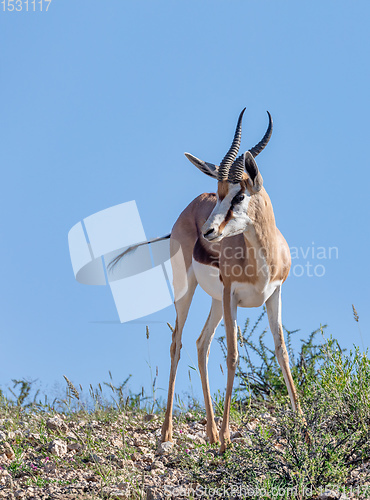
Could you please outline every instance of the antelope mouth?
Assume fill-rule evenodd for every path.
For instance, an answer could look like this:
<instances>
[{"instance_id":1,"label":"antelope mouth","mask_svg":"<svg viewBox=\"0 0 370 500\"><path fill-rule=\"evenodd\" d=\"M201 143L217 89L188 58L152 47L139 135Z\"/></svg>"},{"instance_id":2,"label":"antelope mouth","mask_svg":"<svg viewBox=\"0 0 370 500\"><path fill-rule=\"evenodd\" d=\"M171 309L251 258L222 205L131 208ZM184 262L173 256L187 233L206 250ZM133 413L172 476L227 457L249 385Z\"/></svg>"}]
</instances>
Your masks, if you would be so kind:
<instances>
[{"instance_id":1,"label":"antelope mouth","mask_svg":"<svg viewBox=\"0 0 370 500\"><path fill-rule=\"evenodd\" d=\"M206 239L206 241L210 242L221 241L219 240L223 239L223 233L214 235L210 234L207 237L207 232L206 234L202 236Z\"/></svg>"}]
</instances>

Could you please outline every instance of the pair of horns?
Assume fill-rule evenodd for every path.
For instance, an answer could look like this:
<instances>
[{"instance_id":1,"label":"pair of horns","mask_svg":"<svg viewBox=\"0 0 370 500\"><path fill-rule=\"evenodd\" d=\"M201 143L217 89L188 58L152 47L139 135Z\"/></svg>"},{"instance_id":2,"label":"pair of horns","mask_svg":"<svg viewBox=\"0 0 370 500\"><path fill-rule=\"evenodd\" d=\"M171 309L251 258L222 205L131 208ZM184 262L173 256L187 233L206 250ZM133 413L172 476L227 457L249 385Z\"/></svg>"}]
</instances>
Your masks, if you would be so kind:
<instances>
[{"instance_id":1,"label":"pair of horns","mask_svg":"<svg viewBox=\"0 0 370 500\"><path fill-rule=\"evenodd\" d=\"M242 123L242 119L246 108L244 108L239 116L235 133L232 145L220 164L217 174L217 178L219 181L223 181L227 180L232 183L237 183L241 180L245 167L253 180L258 172L258 168L254 159L265 147L271 138L273 125L272 119L270 113L267 111L269 119L269 125L261 141L245 153L236 158L240 147Z\"/></svg>"}]
</instances>

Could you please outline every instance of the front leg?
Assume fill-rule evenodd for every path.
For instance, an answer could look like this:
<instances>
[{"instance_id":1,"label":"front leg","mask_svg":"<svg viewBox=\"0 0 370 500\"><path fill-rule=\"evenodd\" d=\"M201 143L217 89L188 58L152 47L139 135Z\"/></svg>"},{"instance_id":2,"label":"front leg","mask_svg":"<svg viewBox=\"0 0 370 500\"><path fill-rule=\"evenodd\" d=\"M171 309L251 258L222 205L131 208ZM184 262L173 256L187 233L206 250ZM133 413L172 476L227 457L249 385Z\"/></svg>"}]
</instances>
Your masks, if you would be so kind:
<instances>
[{"instance_id":1,"label":"front leg","mask_svg":"<svg viewBox=\"0 0 370 500\"><path fill-rule=\"evenodd\" d=\"M224 411L222 424L220 432L220 440L221 442L220 453L224 453L230 441L229 418L233 386L238 359L237 332L237 304L235 296L231 292L231 288L225 286L223 296L223 312L225 324L227 347L227 383L224 407Z\"/></svg>"},{"instance_id":2,"label":"front leg","mask_svg":"<svg viewBox=\"0 0 370 500\"><path fill-rule=\"evenodd\" d=\"M302 414L298 399L297 393L290 369L288 353L285 344L282 325L281 312L281 287L280 285L266 302L266 306L270 327L274 340L276 356L282 371L283 375L290 399L293 410Z\"/></svg>"}]
</instances>

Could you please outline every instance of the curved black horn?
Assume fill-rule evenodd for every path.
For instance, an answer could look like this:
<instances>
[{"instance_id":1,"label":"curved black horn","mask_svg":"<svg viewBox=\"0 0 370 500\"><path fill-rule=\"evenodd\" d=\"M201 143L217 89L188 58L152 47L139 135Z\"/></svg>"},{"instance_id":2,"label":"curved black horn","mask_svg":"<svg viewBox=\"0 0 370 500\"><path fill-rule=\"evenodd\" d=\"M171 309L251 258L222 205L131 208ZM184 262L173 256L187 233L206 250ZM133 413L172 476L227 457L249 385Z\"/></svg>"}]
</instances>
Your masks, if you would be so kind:
<instances>
[{"instance_id":1,"label":"curved black horn","mask_svg":"<svg viewBox=\"0 0 370 500\"><path fill-rule=\"evenodd\" d=\"M269 124L265 134L261 141L252 148L249 150L253 157L255 158L265 147L268 143L270 139L272 134L273 124L272 117L268 110L267 112L269 117Z\"/></svg>"},{"instance_id":2,"label":"curved black horn","mask_svg":"<svg viewBox=\"0 0 370 500\"><path fill-rule=\"evenodd\" d=\"M246 108L244 108L240 114L238 120L236 129L232 145L220 164L218 171L218 180L221 181L228 179L228 174L230 167L233 163L238 153L240 145L241 137L241 130L242 118Z\"/></svg>"},{"instance_id":3,"label":"curved black horn","mask_svg":"<svg viewBox=\"0 0 370 500\"><path fill-rule=\"evenodd\" d=\"M244 153L237 158L232 165L229 170L228 177L228 182L235 184L239 183L242 179L243 174L244 170L244 159L245 153Z\"/></svg>"}]
</instances>

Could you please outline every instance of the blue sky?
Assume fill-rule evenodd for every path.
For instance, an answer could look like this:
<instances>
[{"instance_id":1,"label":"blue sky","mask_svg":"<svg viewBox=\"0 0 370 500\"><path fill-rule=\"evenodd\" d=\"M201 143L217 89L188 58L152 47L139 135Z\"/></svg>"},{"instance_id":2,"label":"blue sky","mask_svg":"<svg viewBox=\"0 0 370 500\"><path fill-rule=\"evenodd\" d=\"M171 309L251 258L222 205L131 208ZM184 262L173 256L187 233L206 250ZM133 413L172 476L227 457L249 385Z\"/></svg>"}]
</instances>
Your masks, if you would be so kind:
<instances>
[{"instance_id":1,"label":"blue sky","mask_svg":"<svg viewBox=\"0 0 370 500\"><path fill-rule=\"evenodd\" d=\"M338 258L326 259L324 277L290 276L283 289L283 322L288 329L300 328L302 338L326 322L329 334L336 336L345 348L362 342L352 315L351 303L358 309L365 346L369 347L369 200L370 168L367 150L369 130L369 3L364 1L286 2L227 0L125 0L95 1L52 0L48 12L4 12L0 5L0 76L1 106L0 123L2 179L1 187L2 289L0 386L6 387L12 378L38 379L49 393L57 382L63 385L62 374L86 388L107 379L110 369L117 384L132 372L131 389L150 388L149 364L159 367L159 387L167 388L170 336L166 322L175 323L173 306L138 322L120 325L109 288L83 286L74 280L67 244L67 232L78 221L105 208L135 199L148 237L167 234L180 213L199 193L216 190L215 182L192 166L182 154L186 151L217 164L229 147L239 111L246 105L241 149L248 149L261 139L267 125L267 108L274 118L274 132L269 145L257 161L272 200L278 225L290 245L306 252L309 247L337 247ZM188 365L196 362L195 342L208 314L211 299L198 289L186 326L177 382L179 393L189 390ZM209 366L212 390L223 389L225 381L219 368L223 356L214 341ZM241 325L248 315L255 320L261 310L238 310ZM301 258L292 264L323 264L316 258ZM194 393L201 394L199 379L193 374ZM149 344L145 337L145 324L151 328Z\"/></svg>"}]
</instances>

